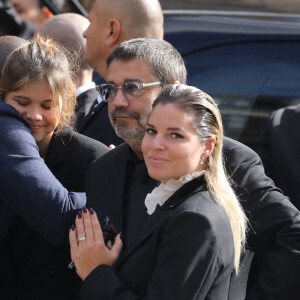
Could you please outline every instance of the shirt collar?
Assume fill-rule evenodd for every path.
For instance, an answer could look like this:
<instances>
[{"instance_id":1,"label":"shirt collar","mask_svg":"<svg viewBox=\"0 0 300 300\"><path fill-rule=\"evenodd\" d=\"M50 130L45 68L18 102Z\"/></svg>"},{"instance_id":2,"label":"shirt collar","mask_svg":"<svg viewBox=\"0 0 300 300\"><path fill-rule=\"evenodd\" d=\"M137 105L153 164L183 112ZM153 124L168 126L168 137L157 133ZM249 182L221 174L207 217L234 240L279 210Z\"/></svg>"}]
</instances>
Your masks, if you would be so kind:
<instances>
[{"instance_id":1,"label":"shirt collar","mask_svg":"<svg viewBox=\"0 0 300 300\"><path fill-rule=\"evenodd\" d=\"M182 186L188 182L198 177L203 175L206 171L204 170L200 172L195 172L191 174L187 174L181 177L177 180L173 179L171 179L166 183L161 183L158 187L154 188L152 192L147 194L145 201L145 207L146 205L148 215L149 215L153 214L156 209L157 203L161 206Z\"/></svg>"},{"instance_id":2,"label":"shirt collar","mask_svg":"<svg viewBox=\"0 0 300 300\"><path fill-rule=\"evenodd\" d=\"M91 81L92 82L89 82L77 88L76 94L76 98L77 97L84 92L88 90L96 87L95 83Z\"/></svg>"}]
</instances>

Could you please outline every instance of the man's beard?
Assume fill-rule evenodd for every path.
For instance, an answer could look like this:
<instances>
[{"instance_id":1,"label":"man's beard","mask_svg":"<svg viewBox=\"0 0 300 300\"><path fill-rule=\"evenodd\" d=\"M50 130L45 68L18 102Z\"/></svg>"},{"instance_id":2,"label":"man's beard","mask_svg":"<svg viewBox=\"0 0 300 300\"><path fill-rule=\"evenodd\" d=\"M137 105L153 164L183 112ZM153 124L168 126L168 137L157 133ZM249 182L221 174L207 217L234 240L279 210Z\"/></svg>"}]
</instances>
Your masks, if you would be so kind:
<instances>
[{"instance_id":1,"label":"man's beard","mask_svg":"<svg viewBox=\"0 0 300 300\"><path fill-rule=\"evenodd\" d=\"M142 139L145 133L145 126L147 119L149 113L145 111L142 112L142 114L135 112L129 110L121 107L122 108L116 108L109 116L112 125L115 131L118 136L126 141L126 139L128 139L137 138ZM124 116L127 116L131 118L136 119L137 122L134 124L129 124L125 119L124 121L120 120L119 119L116 123L116 117L115 119L116 114L120 114Z\"/></svg>"}]
</instances>

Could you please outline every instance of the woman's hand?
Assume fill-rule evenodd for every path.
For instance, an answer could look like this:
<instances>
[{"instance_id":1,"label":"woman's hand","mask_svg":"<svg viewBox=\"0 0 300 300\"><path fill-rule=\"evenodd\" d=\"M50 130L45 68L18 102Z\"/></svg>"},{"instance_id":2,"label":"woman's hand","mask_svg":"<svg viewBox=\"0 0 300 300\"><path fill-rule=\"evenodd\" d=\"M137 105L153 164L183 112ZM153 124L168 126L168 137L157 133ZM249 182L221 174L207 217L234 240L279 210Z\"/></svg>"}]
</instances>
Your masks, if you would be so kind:
<instances>
[{"instance_id":1,"label":"woman's hand","mask_svg":"<svg viewBox=\"0 0 300 300\"><path fill-rule=\"evenodd\" d=\"M113 246L109 244L105 246L102 231L96 213L91 209L88 211L85 207L83 210L78 213L75 223L76 227L72 227L69 236L71 251L71 257L75 264L77 273L83 281L89 274L92 271L98 266L102 264L109 266L112 266L118 258L122 247L122 243L120 238L120 234L117 235Z\"/></svg>"}]
</instances>

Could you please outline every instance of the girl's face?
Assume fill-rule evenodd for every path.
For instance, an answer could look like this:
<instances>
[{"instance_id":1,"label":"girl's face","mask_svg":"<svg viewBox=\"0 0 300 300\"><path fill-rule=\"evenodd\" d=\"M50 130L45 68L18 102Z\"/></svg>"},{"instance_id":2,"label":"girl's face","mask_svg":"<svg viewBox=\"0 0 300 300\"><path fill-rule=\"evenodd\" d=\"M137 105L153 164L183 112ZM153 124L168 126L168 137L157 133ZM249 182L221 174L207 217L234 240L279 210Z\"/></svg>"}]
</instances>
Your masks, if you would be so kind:
<instances>
[{"instance_id":1,"label":"girl's face","mask_svg":"<svg viewBox=\"0 0 300 300\"><path fill-rule=\"evenodd\" d=\"M55 108L52 107L52 92L47 81L43 80L33 82L15 91L8 92L4 100L8 104L14 107L25 119L28 123L34 138L38 146L43 145L48 146L54 131L58 124L58 121Z\"/></svg>"},{"instance_id":2,"label":"girl's face","mask_svg":"<svg viewBox=\"0 0 300 300\"><path fill-rule=\"evenodd\" d=\"M210 155L213 149L213 144L209 140L201 142L198 134L193 125L193 121L191 116L173 104L158 104L151 113L147 124L146 132L142 144L142 150L149 175L153 178L159 180L164 183L171 179L178 179L182 176L188 174L201 171L204 167L201 163L201 157L205 158Z\"/></svg>"}]
</instances>

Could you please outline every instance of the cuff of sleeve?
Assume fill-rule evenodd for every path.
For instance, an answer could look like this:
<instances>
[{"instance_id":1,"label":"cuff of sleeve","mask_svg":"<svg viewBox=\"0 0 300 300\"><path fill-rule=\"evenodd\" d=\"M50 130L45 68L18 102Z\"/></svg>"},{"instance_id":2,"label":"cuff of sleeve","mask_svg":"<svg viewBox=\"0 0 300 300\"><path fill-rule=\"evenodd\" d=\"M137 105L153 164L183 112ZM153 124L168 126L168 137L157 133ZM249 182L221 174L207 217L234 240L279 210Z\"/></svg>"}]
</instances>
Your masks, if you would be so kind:
<instances>
[{"instance_id":1,"label":"cuff of sleeve","mask_svg":"<svg viewBox=\"0 0 300 300\"><path fill-rule=\"evenodd\" d=\"M113 288L119 284L115 281L119 281L117 276L111 267L104 265L100 265L93 270L86 278L83 282L80 290L79 299L81 300L86 299L90 300L97 299L112 299L113 295L112 294Z\"/></svg>"}]
</instances>

